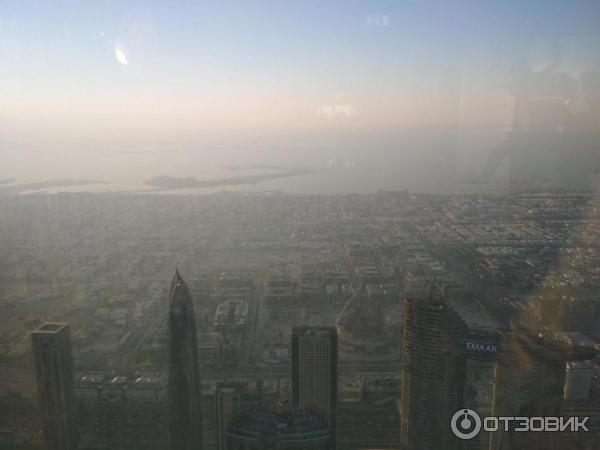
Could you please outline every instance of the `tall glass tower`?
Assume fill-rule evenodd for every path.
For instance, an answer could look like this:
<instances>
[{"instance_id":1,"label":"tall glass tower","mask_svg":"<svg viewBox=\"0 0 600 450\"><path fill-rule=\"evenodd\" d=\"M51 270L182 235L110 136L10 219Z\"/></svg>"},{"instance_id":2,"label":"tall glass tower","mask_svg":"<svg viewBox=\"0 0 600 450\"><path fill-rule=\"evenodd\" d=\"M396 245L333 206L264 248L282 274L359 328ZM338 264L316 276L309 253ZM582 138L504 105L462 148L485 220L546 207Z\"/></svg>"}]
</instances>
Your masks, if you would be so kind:
<instances>
[{"instance_id":1,"label":"tall glass tower","mask_svg":"<svg viewBox=\"0 0 600 450\"><path fill-rule=\"evenodd\" d=\"M43 425L43 431L47 450L77 450L76 400L74 386L74 378L70 331L67 323L46 323L31 333L37 388L38 403Z\"/></svg>"},{"instance_id":2,"label":"tall glass tower","mask_svg":"<svg viewBox=\"0 0 600 450\"><path fill-rule=\"evenodd\" d=\"M292 385L294 406L298 408L314 408L324 414L330 424L331 436L331 448L335 448L336 419L337 403L337 331L335 327L320 327L298 326L292 328Z\"/></svg>"},{"instance_id":3,"label":"tall glass tower","mask_svg":"<svg viewBox=\"0 0 600 450\"><path fill-rule=\"evenodd\" d=\"M405 300L403 336L401 393L401 450L458 450L458 440L450 433L450 418L461 407L464 385L464 362L457 341L458 328L453 311L446 301L443 288L433 286L428 294L412 295Z\"/></svg>"}]
</instances>

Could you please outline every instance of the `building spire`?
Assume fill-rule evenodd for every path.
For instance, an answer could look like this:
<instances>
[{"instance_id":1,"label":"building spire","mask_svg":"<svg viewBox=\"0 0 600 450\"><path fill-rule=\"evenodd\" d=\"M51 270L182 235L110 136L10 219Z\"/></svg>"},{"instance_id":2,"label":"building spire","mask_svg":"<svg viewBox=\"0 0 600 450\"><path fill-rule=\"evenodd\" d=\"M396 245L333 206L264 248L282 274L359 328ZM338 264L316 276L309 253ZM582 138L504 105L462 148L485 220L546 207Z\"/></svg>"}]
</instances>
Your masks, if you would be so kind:
<instances>
[{"instance_id":1,"label":"building spire","mask_svg":"<svg viewBox=\"0 0 600 450\"><path fill-rule=\"evenodd\" d=\"M172 279L169 296L169 302L170 308L174 308L176 306L185 306L186 309L190 309L192 304L191 295L190 291L187 285L178 270L176 269L175 273Z\"/></svg>"}]
</instances>

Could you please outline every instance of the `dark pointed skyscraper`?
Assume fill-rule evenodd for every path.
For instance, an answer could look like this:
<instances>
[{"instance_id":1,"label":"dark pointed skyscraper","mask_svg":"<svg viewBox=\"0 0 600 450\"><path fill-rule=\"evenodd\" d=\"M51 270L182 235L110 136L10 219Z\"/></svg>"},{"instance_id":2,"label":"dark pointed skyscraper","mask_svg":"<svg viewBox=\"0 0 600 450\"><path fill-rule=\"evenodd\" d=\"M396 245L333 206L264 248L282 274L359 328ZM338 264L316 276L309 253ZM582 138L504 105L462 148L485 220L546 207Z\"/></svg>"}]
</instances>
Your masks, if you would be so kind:
<instances>
[{"instance_id":1,"label":"dark pointed skyscraper","mask_svg":"<svg viewBox=\"0 0 600 450\"><path fill-rule=\"evenodd\" d=\"M169 296L169 382L171 450L202 450L201 390L197 353L195 319L190 291L177 270L172 281Z\"/></svg>"}]
</instances>

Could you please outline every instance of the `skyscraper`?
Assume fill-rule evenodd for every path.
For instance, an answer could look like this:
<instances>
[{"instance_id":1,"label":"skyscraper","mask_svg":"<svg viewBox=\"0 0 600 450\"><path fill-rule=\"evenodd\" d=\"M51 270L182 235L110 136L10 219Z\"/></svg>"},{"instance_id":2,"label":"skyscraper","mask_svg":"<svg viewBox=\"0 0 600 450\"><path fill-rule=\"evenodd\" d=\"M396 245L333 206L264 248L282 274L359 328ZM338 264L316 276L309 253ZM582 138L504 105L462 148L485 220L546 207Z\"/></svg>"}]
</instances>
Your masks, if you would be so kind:
<instances>
[{"instance_id":1,"label":"skyscraper","mask_svg":"<svg viewBox=\"0 0 600 450\"><path fill-rule=\"evenodd\" d=\"M537 335L530 334L525 330L512 330L503 338L502 349L498 356L497 378L493 402L493 415L526 417L539 416L561 416L565 379L565 368L568 354L553 342ZM531 449L550 450L559 448L560 442L555 433L535 432L506 432L501 428L491 435L490 450L526 450Z\"/></svg>"},{"instance_id":2,"label":"skyscraper","mask_svg":"<svg viewBox=\"0 0 600 450\"><path fill-rule=\"evenodd\" d=\"M335 430L337 402L337 332L335 327L315 327L301 326L292 328L292 385L294 406L300 408L314 408L322 412L329 419L332 436L333 449L335 446Z\"/></svg>"},{"instance_id":3,"label":"skyscraper","mask_svg":"<svg viewBox=\"0 0 600 450\"><path fill-rule=\"evenodd\" d=\"M31 333L35 370L37 382L37 391L38 401L43 427L43 431L47 450L76 450L78 441L76 425L76 400L74 386L74 377L70 335L68 324L64 323L46 323Z\"/></svg>"},{"instance_id":4,"label":"skyscraper","mask_svg":"<svg viewBox=\"0 0 600 450\"><path fill-rule=\"evenodd\" d=\"M401 450L438 450L457 449L458 441L452 434L449 426L452 415L461 407L464 387L464 361L457 337L459 331L454 313L447 302L442 289L438 289L434 286L426 295L424 291L419 295L410 295L405 301L403 336L401 394Z\"/></svg>"},{"instance_id":5,"label":"skyscraper","mask_svg":"<svg viewBox=\"0 0 600 450\"><path fill-rule=\"evenodd\" d=\"M454 317L458 331L456 344L461 351L457 355L456 366L464 365L464 385L460 408L471 409L478 412L482 417L491 415L498 352L501 351L500 342L505 328L477 299L462 292L458 295L454 295L446 289L447 302ZM462 450L488 450L490 437L488 432L482 430L475 438L462 442Z\"/></svg>"},{"instance_id":6,"label":"skyscraper","mask_svg":"<svg viewBox=\"0 0 600 450\"><path fill-rule=\"evenodd\" d=\"M197 352L195 319L190 291L177 270L171 284L169 298L169 406L171 441L171 450L198 450L202 448L201 390Z\"/></svg>"},{"instance_id":7,"label":"skyscraper","mask_svg":"<svg viewBox=\"0 0 600 450\"><path fill-rule=\"evenodd\" d=\"M570 401L587 400L589 396L592 375L593 365L592 361L588 360L584 360L582 361L568 361L566 365L566 372L564 392L564 399Z\"/></svg>"}]
</instances>

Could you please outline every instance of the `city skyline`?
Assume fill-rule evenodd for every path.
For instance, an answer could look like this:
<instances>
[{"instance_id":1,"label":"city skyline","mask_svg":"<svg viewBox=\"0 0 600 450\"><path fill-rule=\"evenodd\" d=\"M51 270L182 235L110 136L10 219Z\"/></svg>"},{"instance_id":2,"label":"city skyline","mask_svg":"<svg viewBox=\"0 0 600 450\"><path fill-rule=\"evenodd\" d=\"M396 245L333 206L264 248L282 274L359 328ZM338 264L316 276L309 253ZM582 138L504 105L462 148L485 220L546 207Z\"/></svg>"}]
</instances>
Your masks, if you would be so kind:
<instances>
[{"instance_id":1,"label":"city skyline","mask_svg":"<svg viewBox=\"0 0 600 450\"><path fill-rule=\"evenodd\" d=\"M562 441L546 434L503 432L484 434L465 447L448 429L452 412L468 407L497 416L557 416L568 411L568 401L588 400L591 377L572 378L569 371L577 367L592 369L592 359L598 351L575 333L552 333L533 335L531 327L507 328L465 292L464 287L447 280L443 285L422 267L413 267L406 273L404 305L403 344L400 375L401 387L398 398L401 406L400 450L439 449L487 449L491 450L545 448L559 449ZM220 448L248 447L288 442L303 448L336 449L338 396L337 331L332 327L293 326L291 330L291 390L267 399L262 378L251 385L243 378L216 383L214 417L208 421L218 428L210 432ZM194 393L202 363L196 356L195 318L190 290L176 269L169 292L169 366L168 395L171 448L200 448L208 442L202 438L201 410L206 411L206 394ZM38 400L47 446L60 450L77 448L77 409L75 405L74 374L68 323L46 322L31 333L38 386ZM130 402L150 405L162 402L154 376L145 374L126 389L127 377L117 376L102 388L113 398L119 385ZM77 392L80 408L87 409L95 403L90 390L83 398L83 385L102 386L104 377L98 374L79 377ZM239 289L248 281L236 274L220 274L221 287ZM490 398L485 386L491 384L494 394ZM364 284L356 291L364 296ZM302 295L300 302L313 301ZM577 397L569 392L578 388ZM148 388L155 390L150 398ZM489 363L495 364L491 373Z\"/></svg>"}]
</instances>

